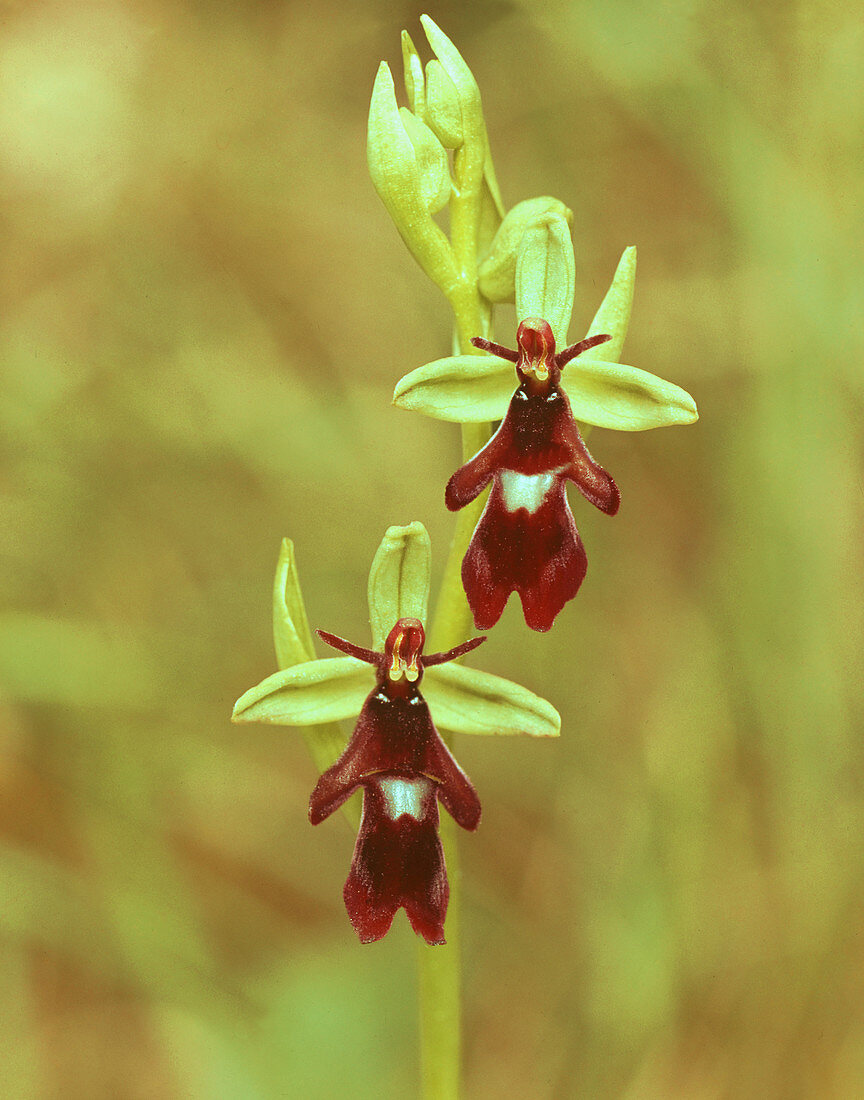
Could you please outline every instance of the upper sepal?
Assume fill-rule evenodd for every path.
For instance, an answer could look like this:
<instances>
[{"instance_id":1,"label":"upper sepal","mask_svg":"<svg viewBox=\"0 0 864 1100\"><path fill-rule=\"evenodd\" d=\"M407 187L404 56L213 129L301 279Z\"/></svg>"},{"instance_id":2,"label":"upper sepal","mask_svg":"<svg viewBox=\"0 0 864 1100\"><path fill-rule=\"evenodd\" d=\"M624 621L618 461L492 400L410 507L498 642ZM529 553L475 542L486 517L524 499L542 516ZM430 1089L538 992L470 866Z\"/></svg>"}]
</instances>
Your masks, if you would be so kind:
<instances>
[{"instance_id":1,"label":"upper sepal","mask_svg":"<svg viewBox=\"0 0 864 1100\"><path fill-rule=\"evenodd\" d=\"M575 260L569 225L565 217L557 213L550 213L541 221L527 230L522 236L518 252L515 277L515 295L517 320L537 317L545 319L551 327L555 340L559 345L565 342L572 312L575 289Z\"/></svg>"},{"instance_id":2,"label":"upper sepal","mask_svg":"<svg viewBox=\"0 0 864 1100\"><path fill-rule=\"evenodd\" d=\"M380 652L394 623L401 619L413 618L425 623L430 585L431 545L428 533L422 524L416 521L406 526L392 526L388 528L377 551L370 570L368 586L368 599L373 648Z\"/></svg>"},{"instance_id":3,"label":"upper sepal","mask_svg":"<svg viewBox=\"0 0 864 1100\"><path fill-rule=\"evenodd\" d=\"M424 678L423 693L437 726L456 732L470 734L519 734L538 737L554 737L560 734L561 720L559 714L550 703L521 686L495 675L453 664L447 664L429 668Z\"/></svg>"},{"instance_id":4,"label":"upper sepal","mask_svg":"<svg viewBox=\"0 0 864 1100\"><path fill-rule=\"evenodd\" d=\"M493 239L488 253L478 269L478 287L485 297L494 302L516 302L516 271L521 242L526 232L549 222L550 218L559 218L569 225L572 221L572 212L562 201L550 196L538 196L518 203L507 212Z\"/></svg>"}]
</instances>

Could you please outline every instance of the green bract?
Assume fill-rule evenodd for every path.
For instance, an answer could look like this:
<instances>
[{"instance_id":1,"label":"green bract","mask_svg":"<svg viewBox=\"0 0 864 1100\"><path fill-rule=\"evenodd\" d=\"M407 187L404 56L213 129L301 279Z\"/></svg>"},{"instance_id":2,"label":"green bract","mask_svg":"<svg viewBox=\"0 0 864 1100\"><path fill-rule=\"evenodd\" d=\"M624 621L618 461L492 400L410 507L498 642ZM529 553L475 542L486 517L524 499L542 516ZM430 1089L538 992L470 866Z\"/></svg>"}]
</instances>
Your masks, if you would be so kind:
<instances>
[{"instance_id":1,"label":"green bract","mask_svg":"<svg viewBox=\"0 0 864 1100\"><path fill-rule=\"evenodd\" d=\"M262 722L301 726L329 723L356 716L374 683L373 666L351 657L302 660L269 677L243 695L234 706L234 722ZM521 686L496 676L459 666L446 664L426 668L421 686L437 726L460 733L526 734L532 736L558 736L561 720L553 706ZM415 617L424 622L429 588L430 546L428 534L420 522L388 529L375 556L369 578L369 612L375 649L380 650L387 634L399 618ZM299 595L290 542L285 541L277 573L275 618L278 638L301 639L308 630ZM345 743L343 737L332 762Z\"/></svg>"},{"instance_id":2,"label":"green bract","mask_svg":"<svg viewBox=\"0 0 864 1100\"><path fill-rule=\"evenodd\" d=\"M633 431L693 422L699 417L693 398L680 387L639 369L617 363L629 323L635 278L636 248L630 247L624 252L606 296L588 330L588 334L609 333L613 338L565 366L562 378L575 418L583 423L620 430ZM393 400L397 406L422 412L436 419L465 423L503 419L515 387L513 364L490 354L482 357L464 355L437 360L412 371L397 383ZM529 242L531 266L540 266L543 256L543 243L536 240ZM558 243L549 242L549 255L558 248ZM541 285L540 275L533 275L535 285Z\"/></svg>"},{"instance_id":3,"label":"green bract","mask_svg":"<svg viewBox=\"0 0 864 1100\"><path fill-rule=\"evenodd\" d=\"M293 542L287 538L282 540L274 582L273 599L273 624L274 644L279 668L285 671L315 660L315 650L308 623L295 562ZM319 770L324 771L337 759L344 746L344 738L336 716L324 715L314 721L315 729L303 732L308 748ZM314 720L310 717L304 724L312 725Z\"/></svg>"}]
</instances>

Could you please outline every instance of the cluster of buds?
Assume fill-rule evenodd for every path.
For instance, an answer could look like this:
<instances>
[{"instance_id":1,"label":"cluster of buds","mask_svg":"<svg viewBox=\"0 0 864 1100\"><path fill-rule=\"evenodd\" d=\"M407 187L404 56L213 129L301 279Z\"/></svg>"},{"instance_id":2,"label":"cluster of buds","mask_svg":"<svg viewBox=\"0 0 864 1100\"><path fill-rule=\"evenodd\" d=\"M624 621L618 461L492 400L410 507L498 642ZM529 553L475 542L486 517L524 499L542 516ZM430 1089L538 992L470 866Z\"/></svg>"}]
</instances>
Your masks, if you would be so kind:
<instances>
[{"instance_id":1,"label":"cluster of buds","mask_svg":"<svg viewBox=\"0 0 864 1100\"><path fill-rule=\"evenodd\" d=\"M489 496L468 542L460 573L475 628L488 631L498 621L511 593L518 592L528 627L546 632L586 577L587 557L566 497L567 481L607 516L617 514L619 487L586 447L579 424L629 431L694 422L698 415L691 395L673 384L620 362L633 301L637 250L626 247L607 293L581 340L566 345L576 289L570 209L549 195L528 199L505 211L496 181L478 87L461 54L431 19L421 18L433 57L424 68L408 33L403 33L404 84L409 107L398 107L390 69L382 62L373 89L368 132L368 164L374 185L411 254L446 296L455 313L455 355L423 365L400 378L393 403L437 419L468 425L487 425L486 442L450 478L443 497L450 511L469 507L490 484ZM322 775L310 799L310 821L318 825L362 787L363 812L344 898L351 922L363 943L385 935L398 908L404 907L412 926L430 944L442 943L449 890L438 830L438 802L463 829L474 830L481 816L478 795L435 728L463 732L557 736L561 722L553 706L518 685L455 663L485 639L471 638L443 652L424 655L430 548L425 529L418 523L388 530L373 563L368 587L373 648L362 647L322 630L317 633L343 657L316 659L290 545L284 544L274 593L274 630L280 670L237 701L234 719L317 727L311 746ZM515 350L490 340L494 305L515 302L518 324ZM335 722L358 719L347 748ZM449 205L449 239L434 217Z\"/></svg>"}]
</instances>

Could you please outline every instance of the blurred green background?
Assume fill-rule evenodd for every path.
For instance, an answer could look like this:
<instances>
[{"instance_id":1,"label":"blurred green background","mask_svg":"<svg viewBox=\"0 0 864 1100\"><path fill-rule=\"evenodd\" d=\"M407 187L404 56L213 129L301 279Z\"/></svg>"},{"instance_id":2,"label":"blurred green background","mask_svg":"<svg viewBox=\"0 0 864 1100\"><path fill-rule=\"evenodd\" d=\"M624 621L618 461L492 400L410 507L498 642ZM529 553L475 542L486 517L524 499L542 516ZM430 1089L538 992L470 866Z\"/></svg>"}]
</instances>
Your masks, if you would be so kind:
<instances>
[{"instance_id":1,"label":"blurred green background","mask_svg":"<svg viewBox=\"0 0 864 1100\"><path fill-rule=\"evenodd\" d=\"M293 537L312 624L364 641L367 567L386 525L420 519L430 528L439 574L451 528L442 488L460 459L456 429L389 408L389 394L401 374L450 350L449 310L404 250L365 174L365 113L378 60L400 69L399 30L421 41L415 4L191 0L0 2L0 585L0 1093L5 1098L247 1100L406 1097L416 1095L415 944L401 913L389 938L361 949L341 907L352 839L340 816L311 831L305 809L316 774L295 731L229 725L233 699L273 670L269 591L281 536ZM455 749L485 802L482 829L463 840L466 1097L786 1100L864 1096L864 783L861 710L862 164L864 25L853 4L819 2L491 0L429 9L470 63L481 88L504 201L551 193L573 206L578 288L571 338L582 336L626 244L640 247L636 305L625 360L687 387L701 407L698 426L636 435L594 431L589 444L623 491L614 521L573 500L591 566L583 590L546 636L530 635L512 604L475 664L526 683L558 705L565 723L559 744L460 738ZM502 312L496 338L512 344L512 313Z\"/></svg>"}]
</instances>

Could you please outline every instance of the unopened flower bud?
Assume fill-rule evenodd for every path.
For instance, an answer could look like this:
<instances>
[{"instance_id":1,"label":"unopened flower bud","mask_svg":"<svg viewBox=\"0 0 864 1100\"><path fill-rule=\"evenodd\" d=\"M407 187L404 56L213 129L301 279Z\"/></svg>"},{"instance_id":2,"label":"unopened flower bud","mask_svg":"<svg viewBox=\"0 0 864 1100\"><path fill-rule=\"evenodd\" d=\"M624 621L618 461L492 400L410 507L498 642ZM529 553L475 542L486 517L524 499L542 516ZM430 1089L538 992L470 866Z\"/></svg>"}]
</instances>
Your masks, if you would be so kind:
<instances>
[{"instance_id":1,"label":"unopened flower bud","mask_svg":"<svg viewBox=\"0 0 864 1100\"><path fill-rule=\"evenodd\" d=\"M417 165L417 176L422 200L430 214L434 214L441 210L448 202L451 190L451 183L447 154L445 149L432 130L405 108L401 108L399 114L406 133L414 149Z\"/></svg>"},{"instance_id":2,"label":"unopened flower bud","mask_svg":"<svg viewBox=\"0 0 864 1100\"><path fill-rule=\"evenodd\" d=\"M429 129L411 115L410 131L396 103L393 80L388 66L383 62L378 70L371 100L368 128L367 159L372 181L405 243L429 277L446 291L458 281L458 274L450 246L444 233L432 218L432 211L441 209L443 188L441 177L442 162L446 175L447 167L446 153ZM437 144L437 155L431 143Z\"/></svg>"}]
</instances>

